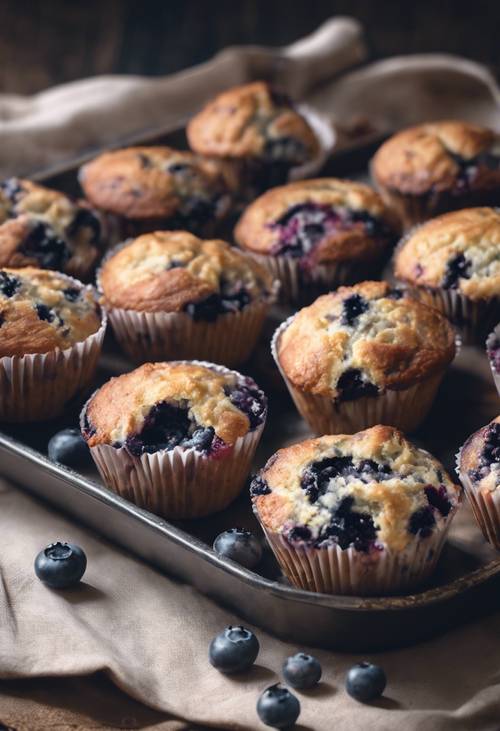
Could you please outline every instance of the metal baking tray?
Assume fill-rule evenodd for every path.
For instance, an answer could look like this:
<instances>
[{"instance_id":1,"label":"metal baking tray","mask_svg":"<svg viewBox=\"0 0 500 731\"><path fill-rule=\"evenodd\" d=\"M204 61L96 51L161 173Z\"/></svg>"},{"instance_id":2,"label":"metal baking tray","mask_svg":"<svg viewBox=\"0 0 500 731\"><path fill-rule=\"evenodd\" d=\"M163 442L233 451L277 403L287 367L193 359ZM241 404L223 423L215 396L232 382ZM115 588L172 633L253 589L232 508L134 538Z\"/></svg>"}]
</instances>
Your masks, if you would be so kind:
<instances>
[{"instance_id":1,"label":"metal baking tray","mask_svg":"<svg viewBox=\"0 0 500 731\"><path fill-rule=\"evenodd\" d=\"M48 438L60 428L77 425L77 408L57 421L40 425L2 425L0 433L0 472L13 482L99 532L104 537L130 551L167 574L188 583L248 621L280 637L299 643L349 651L366 651L392 648L416 642L500 606L500 556L484 540L466 503L455 519L441 559L431 582L413 595L371 598L316 594L294 589L285 581L269 549L255 573L215 554L210 547L218 532L236 525L260 531L253 516L247 492L230 507L216 516L193 521L169 522L135 506L104 487L95 469L81 474L51 462L45 457ZM475 348L463 348L445 379L432 412L414 439L432 452L452 471L455 452L470 433L498 414L498 400L484 352ZM270 397L269 421L254 462L257 468L279 447L308 436L307 427L298 415L269 357L269 340L275 326L289 314L278 308L267 323L263 338L251 361L239 370L254 376ZM361 179L372 151L372 147L332 156L325 173ZM94 386L132 367L119 352L109 335ZM73 193L77 191L76 169L82 158L73 164L36 177L50 185ZM163 143L181 147L185 144L182 129L130 140L126 142Z\"/></svg>"}]
</instances>

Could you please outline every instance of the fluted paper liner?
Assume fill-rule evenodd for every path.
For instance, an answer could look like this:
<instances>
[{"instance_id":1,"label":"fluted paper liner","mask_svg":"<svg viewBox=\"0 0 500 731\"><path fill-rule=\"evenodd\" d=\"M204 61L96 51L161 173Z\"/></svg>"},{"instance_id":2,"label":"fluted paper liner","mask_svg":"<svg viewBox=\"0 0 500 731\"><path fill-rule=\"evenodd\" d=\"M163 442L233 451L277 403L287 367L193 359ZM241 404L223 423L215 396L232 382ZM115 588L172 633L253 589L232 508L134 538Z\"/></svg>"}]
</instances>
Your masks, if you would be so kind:
<instances>
[{"instance_id":1,"label":"fluted paper liner","mask_svg":"<svg viewBox=\"0 0 500 731\"><path fill-rule=\"evenodd\" d=\"M8 422L25 422L46 420L59 416L65 409L69 401L83 392L91 383L98 363L106 328L106 315L103 311L100 329L83 340L64 350L57 348L47 353L6 356L0 358L0 420Z\"/></svg>"},{"instance_id":2,"label":"fluted paper liner","mask_svg":"<svg viewBox=\"0 0 500 731\"><path fill-rule=\"evenodd\" d=\"M461 465L462 446L456 456L456 470L472 509L475 518L486 540L498 550L500 550L500 488L493 491L482 491L475 485L466 472L462 472Z\"/></svg>"},{"instance_id":3,"label":"fluted paper liner","mask_svg":"<svg viewBox=\"0 0 500 731\"><path fill-rule=\"evenodd\" d=\"M297 388L288 380L284 371L281 367L278 355L278 346L280 337L293 320L295 315L287 319L276 331L271 344L272 354L294 402L301 415L317 435L345 433L351 434L377 424L391 425L405 432L414 431L427 416L445 372L446 368L422 381L402 390L387 390L375 396L368 396L349 401L337 401L331 398L307 393Z\"/></svg>"},{"instance_id":4,"label":"fluted paper liner","mask_svg":"<svg viewBox=\"0 0 500 731\"><path fill-rule=\"evenodd\" d=\"M250 472L255 451L265 425L265 412L263 422L254 430L237 439L232 446L230 453L218 458L204 455L193 448L187 449L181 447L138 456L131 455L125 447L116 448L110 445L98 445L90 448L90 452L106 486L124 498L145 509L169 519L183 519L204 517L224 509L239 495ZM229 373L228 369L205 362L193 361L199 365L203 365L220 372ZM83 423L88 401L81 413L81 423Z\"/></svg>"},{"instance_id":5,"label":"fluted paper liner","mask_svg":"<svg viewBox=\"0 0 500 731\"><path fill-rule=\"evenodd\" d=\"M491 370L496 388L499 395L500 395L500 373L495 369L493 360L489 357L489 349L492 348L496 340L500 343L500 324L498 324L488 337L486 341L486 349Z\"/></svg>"}]
</instances>

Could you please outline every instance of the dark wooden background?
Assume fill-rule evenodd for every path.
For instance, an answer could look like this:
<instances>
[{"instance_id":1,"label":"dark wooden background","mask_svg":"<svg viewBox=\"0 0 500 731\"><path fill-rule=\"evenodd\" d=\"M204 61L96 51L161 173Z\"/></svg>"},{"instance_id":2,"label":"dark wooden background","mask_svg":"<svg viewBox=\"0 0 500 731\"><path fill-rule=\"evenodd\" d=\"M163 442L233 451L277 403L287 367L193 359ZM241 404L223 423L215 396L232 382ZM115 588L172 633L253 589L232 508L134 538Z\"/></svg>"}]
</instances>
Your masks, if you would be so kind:
<instances>
[{"instance_id":1,"label":"dark wooden background","mask_svg":"<svg viewBox=\"0 0 500 731\"><path fill-rule=\"evenodd\" d=\"M32 93L57 83L102 73L166 74L205 60L218 50L229 44L255 43L269 45L285 44L311 31L325 19L336 14L352 15L360 20L365 26L373 57L377 58L400 53L442 51L460 54L483 62L500 73L500 0L357 0L161 0L0 0L0 91Z\"/></svg>"}]
</instances>

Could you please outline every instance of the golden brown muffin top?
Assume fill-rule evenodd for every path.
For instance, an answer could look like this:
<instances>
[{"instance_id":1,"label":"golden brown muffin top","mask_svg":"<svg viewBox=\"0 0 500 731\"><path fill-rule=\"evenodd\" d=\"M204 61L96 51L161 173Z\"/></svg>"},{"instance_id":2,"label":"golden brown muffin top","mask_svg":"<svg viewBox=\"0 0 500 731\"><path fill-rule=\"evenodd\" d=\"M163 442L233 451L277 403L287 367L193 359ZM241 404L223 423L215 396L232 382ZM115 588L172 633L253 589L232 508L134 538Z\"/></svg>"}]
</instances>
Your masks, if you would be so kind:
<instances>
[{"instance_id":1,"label":"golden brown muffin top","mask_svg":"<svg viewBox=\"0 0 500 731\"><path fill-rule=\"evenodd\" d=\"M299 165L314 157L318 153L319 145L314 132L306 120L293 106L291 101L284 95L273 90L269 84L259 81L230 89L220 94L191 119L187 128L187 134L190 147L199 154L220 157L245 158L256 158L271 161L286 161L293 165Z\"/></svg>"},{"instance_id":2,"label":"golden brown muffin top","mask_svg":"<svg viewBox=\"0 0 500 731\"><path fill-rule=\"evenodd\" d=\"M461 449L458 462L458 467L461 478L467 476L472 482L476 490L485 494L497 490L500 486L500 416L499 416L470 436Z\"/></svg>"},{"instance_id":3,"label":"golden brown muffin top","mask_svg":"<svg viewBox=\"0 0 500 731\"><path fill-rule=\"evenodd\" d=\"M270 190L252 203L244 212L235 229L235 238L240 247L262 254L304 257L315 263L377 258L394 236L392 219L378 193L368 186L348 180L324 178L296 182Z\"/></svg>"},{"instance_id":4,"label":"golden brown muffin top","mask_svg":"<svg viewBox=\"0 0 500 731\"><path fill-rule=\"evenodd\" d=\"M280 450L272 457L251 486L254 506L260 520L269 531L281 533L291 544L313 545L318 548L325 548L332 544L365 552L384 549L403 550L415 539L424 539L437 530L442 530L457 508L461 498L461 488L454 484L437 459L405 439L402 433L393 427L378 425L352 435L330 435L304 441Z\"/></svg>"},{"instance_id":5,"label":"golden brown muffin top","mask_svg":"<svg viewBox=\"0 0 500 731\"><path fill-rule=\"evenodd\" d=\"M229 201L222 173L216 162L203 159L190 152L180 151L167 147L132 147L103 153L81 168L79 177L80 183L88 199L99 208L129 219L164 219L175 218L179 223L179 228L193 217L206 220L217 219L227 212Z\"/></svg>"},{"instance_id":6,"label":"golden brown muffin top","mask_svg":"<svg viewBox=\"0 0 500 731\"><path fill-rule=\"evenodd\" d=\"M276 346L279 363L289 381L296 387L307 392L340 400L350 400L365 396L373 396L386 389L406 388L444 369L453 359L455 352L455 334L450 324L438 311L408 297L400 290L392 290L387 283L372 281L346 287L320 297L311 305L299 311L279 337Z\"/></svg>"},{"instance_id":7,"label":"golden brown muffin top","mask_svg":"<svg viewBox=\"0 0 500 731\"><path fill-rule=\"evenodd\" d=\"M185 309L186 305L217 297L227 305L228 311L236 311L253 301L264 298L272 299L274 285L271 275L262 267L239 251L220 240L202 240L184 231L148 233L125 245L106 260L99 274L99 283L104 295L104 303L109 306L148 312L178 312Z\"/></svg>"},{"instance_id":8,"label":"golden brown muffin top","mask_svg":"<svg viewBox=\"0 0 500 731\"><path fill-rule=\"evenodd\" d=\"M373 158L372 171L378 184L405 194L419 195L431 191L460 190L464 187L490 188L500 185L500 138L492 130L469 123L458 121L442 121L418 125L404 130L394 135L381 146Z\"/></svg>"},{"instance_id":9,"label":"golden brown muffin top","mask_svg":"<svg viewBox=\"0 0 500 731\"><path fill-rule=\"evenodd\" d=\"M59 273L29 267L21 269L0 269L0 357L50 352L56 348L65 349L85 339L101 327L101 319L93 288L84 286L76 280Z\"/></svg>"},{"instance_id":10,"label":"golden brown muffin top","mask_svg":"<svg viewBox=\"0 0 500 731\"><path fill-rule=\"evenodd\" d=\"M93 211L82 201L74 201L62 193L24 179L11 178L0 183L0 266L15 267L31 266L62 271L71 275L89 276L100 254L102 223L97 213Z\"/></svg>"},{"instance_id":11,"label":"golden brown muffin top","mask_svg":"<svg viewBox=\"0 0 500 731\"><path fill-rule=\"evenodd\" d=\"M83 433L90 447L105 444L119 448L125 445L134 455L178 447L190 448L197 445L196 432L203 447L203 439L211 437L211 447L215 437L230 446L265 420L266 399L251 378L246 378L234 371L204 363L175 361L166 363L147 363L129 373L113 378L101 387L92 397L84 410Z\"/></svg>"},{"instance_id":12,"label":"golden brown muffin top","mask_svg":"<svg viewBox=\"0 0 500 731\"><path fill-rule=\"evenodd\" d=\"M417 228L402 241L397 250L394 262L395 275L400 279L415 286L442 287L448 289L455 289L472 300L487 298L500 295L500 208L473 208L448 213L431 220Z\"/></svg>"}]
</instances>

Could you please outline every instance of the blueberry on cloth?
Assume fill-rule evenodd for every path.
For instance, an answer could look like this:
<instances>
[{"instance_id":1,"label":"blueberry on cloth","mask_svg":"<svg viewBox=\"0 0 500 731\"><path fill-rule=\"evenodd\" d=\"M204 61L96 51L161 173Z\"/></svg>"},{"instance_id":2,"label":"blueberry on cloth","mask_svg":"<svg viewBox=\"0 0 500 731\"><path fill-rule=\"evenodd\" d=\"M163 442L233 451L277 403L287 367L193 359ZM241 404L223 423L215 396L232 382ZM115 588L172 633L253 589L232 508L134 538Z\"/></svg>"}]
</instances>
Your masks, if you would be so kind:
<instances>
[{"instance_id":1,"label":"blueberry on cloth","mask_svg":"<svg viewBox=\"0 0 500 731\"><path fill-rule=\"evenodd\" d=\"M224 673L230 674L240 672L247 670L254 664L260 649L258 640L254 634L249 630L241 626L234 627L229 626L214 638L210 644L209 649L209 660L213 667Z\"/></svg>"},{"instance_id":2,"label":"blueberry on cloth","mask_svg":"<svg viewBox=\"0 0 500 731\"><path fill-rule=\"evenodd\" d=\"M266 688L259 698L257 704L257 713L260 719L264 724L274 728L288 728L294 725L300 714L300 702L288 689L278 684Z\"/></svg>"},{"instance_id":3,"label":"blueberry on cloth","mask_svg":"<svg viewBox=\"0 0 500 731\"><path fill-rule=\"evenodd\" d=\"M79 430L75 429L65 429L55 434L49 441L48 446L48 455L50 460L73 468L84 466L89 463L90 452L88 447Z\"/></svg>"},{"instance_id":4,"label":"blueberry on cloth","mask_svg":"<svg viewBox=\"0 0 500 731\"><path fill-rule=\"evenodd\" d=\"M322 673L322 669L318 660L314 657L305 653L300 652L292 656L287 658L283 665L283 675L287 684L294 688L301 689L309 689L317 685L320 680Z\"/></svg>"},{"instance_id":5,"label":"blueberry on cloth","mask_svg":"<svg viewBox=\"0 0 500 731\"><path fill-rule=\"evenodd\" d=\"M350 669L347 674L346 683L346 690L349 695L360 702L369 702L378 698L383 694L386 686L386 676L384 671L381 667L368 662L361 662Z\"/></svg>"},{"instance_id":6,"label":"blueberry on cloth","mask_svg":"<svg viewBox=\"0 0 500 731\"><path fill-rule=\"evenodd\" d=\"M35 560L34 566L37 577L45 584L51 588L58 589L69 588L78 584L85 572L87 564L86 556L83 550L77 545L59 541L49 545L38 554Z\"/></svg>"},{"instance_id":7,"label":"blueberry on cloth","mask_svg":"<svg viewBox=\"0 0 500 731\"><path fill-rule=\"evenodd\" d=\"M241 528L235 527L223 532L216 537L213 546L214 551L220 555L229 558L243 566L250 569L254 568L260 561L262 557L262 548L257 538L251 532Z\"/></svg>"}]
</instances>

